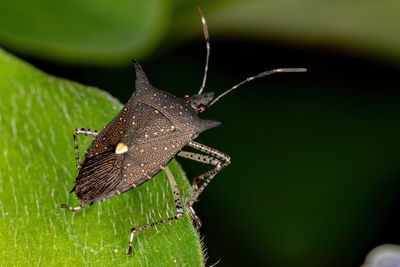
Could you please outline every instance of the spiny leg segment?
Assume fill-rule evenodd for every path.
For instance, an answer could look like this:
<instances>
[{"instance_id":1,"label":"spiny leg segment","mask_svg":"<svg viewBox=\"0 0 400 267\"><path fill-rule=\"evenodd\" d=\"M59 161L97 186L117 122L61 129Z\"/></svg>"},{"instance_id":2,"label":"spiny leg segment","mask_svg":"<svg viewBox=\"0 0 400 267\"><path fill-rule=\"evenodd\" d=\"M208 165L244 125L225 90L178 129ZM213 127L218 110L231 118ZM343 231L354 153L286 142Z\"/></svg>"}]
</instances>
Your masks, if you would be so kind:
<instances>
[{"instance_id":1,"label":"spiny leg segment","mask_svg":"<svg viewBox=\"0 0 400 267\"><path fill-rule=\"evenodd\" d=\"M82 204L79 206L75 207L71 207L64 204L63 205L62 203L60 208L68 209L74 212L85 208L84 204Z\"/></svg>"},{"instance_id":2,"label":"spiny leg segment","mask_svg":"<svg viewBox=\"0 0 400 267\"><path fill-rule=\"evenodd\" d=\"M98 133L96 130L93 130L85 128L76 128L76 129L73 134L74 142L75 153L76 167L79 168L79 162L80 164L79 157L79 153L78 144L77 135L81 135L97 137ZM61 208L69 209L69 210L73 211L77 211L85 208L85 206L86 205L82 204L79 206L75 207L71 207L64 204L61 204Z\"/></svg>"},{"instance_id":3,"label":"spiny leg segment","mask_svg":"<svg viewBox=\"0 0 400 267\"><path fill-rule=\"evenodd\" d=\"M219 171L228 166L231 162L231 158L227 155L215 149L199 143L192 141L187 145L207 154L218 159L217 161L207 162L211 164L216 163L215 168L202 174L194 179L196 184L202 182L201 184L189 200L187 204L191 206L197 200L199 196L205 188ZM203 160L198 160L194 159L197 161L204 162Z\"/></svg>"},{"instance_id":4,"label":"spiny leg segment","mask_svg":"<svg viewBox=\"0 0 400 267\"><path fill-rule=\"evenodd\" d=\"M178 157L179 156L196 161L216 166L220 166L222 164L221 161L210 156L198 153L189 152L185 151L182 151L178 153ZM196 223L196 227L199 229L202 225L202 223L200 219L197 215L195 211L192 206L188 206L188 210L191 217L194 221ZM201 177L195 177L192 182L192 184L193 192L197 192L199 188L198 185L201 181Z\"/></svg>"},{"instance_id":5,"label":"spiny leg segment","mask_svg":"<svg viewBox=\"0 0 400 267\"><path fill-rule=\"evenodd\" d=\"M78 169L80 161L79 160L79 153L78 144L77 135L81 135L90 136L96 137L98 134L99 133L95 130L88 129L84 128L76 128L76 129L73 135L74 140L75 152L75 153L76 166Z\"/></svg>"},{"instance_id":6,"label":"spiny leg segment","mask_svg":"<svg viewBox=\"0 0 400 267\"><path fill-rule=\"evenodd\" d=\"M199 162L212 165L220 169L221 164L223 163L219 160L211 156L198 153L189 152L185 151L178 152L178 156ZM199 189L198 184L204 179L202 175L195 177L192 181L192 187L194 192L197 192Z\"/></svg>"},{"instance_id":7,"label":"spiny leg segment","mask_svg":"<svg viewBox=\"0 0 400 267\"><path fill-rule=\"evenodd\" d=\"M230 164L231 160L229 156L217 150L199 143L192 141L187 145L208 155L184 151L182 151L177 155L179 156L203 163L210 164L215 166L215 168L200 175L193 179L192 185L193 189L193 194L186 204L189 210L190 215L195 222L197 228L201 228L201 222L194 210L192 206L197 201L199 196L205 188L207 186L217 173Z\"/></svg>"},{"instance_id":8,"label":"spiny leg segment","mask_svg":"<svg viewBox=\"0 0 400 267\"><path fill-rule=\"evenodd\" d=\"M183 216L183 208L181 202L179 190L176 182L173 175L167 166L164 169L167 175L170 184L174 199L174 201L176 209L176 215L156 222L154 222L151 224L131 229L131 233L129 243L129 249L127 253L129 255L133 254L132 253L132 244L134 236L134 234L140 231L145 230L154 226L179 219Z\"/></svg>"}]
</instances>

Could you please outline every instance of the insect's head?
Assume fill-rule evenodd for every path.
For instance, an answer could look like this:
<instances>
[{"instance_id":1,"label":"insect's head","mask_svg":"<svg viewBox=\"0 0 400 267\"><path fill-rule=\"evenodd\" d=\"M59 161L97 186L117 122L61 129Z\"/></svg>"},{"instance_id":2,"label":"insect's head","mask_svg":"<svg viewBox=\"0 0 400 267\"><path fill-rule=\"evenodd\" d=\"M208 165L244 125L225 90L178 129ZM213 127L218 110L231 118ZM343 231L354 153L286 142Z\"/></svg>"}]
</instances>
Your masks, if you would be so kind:
<instances>
[{"instance_id":1,"label":"insect's head","mask_svg":"<svg viewBox=\"0 0 400 267\"><path fill-rule=\"evenodd\" d=\"M184 95L184 99L187 103L191 105L191 107L199 113L202 113L206 111L209 105L212 101L214 98L214 93L212 92L208 92L210 93L203 93L194 95L186 94Z\"/></svg>"}]
</instances>

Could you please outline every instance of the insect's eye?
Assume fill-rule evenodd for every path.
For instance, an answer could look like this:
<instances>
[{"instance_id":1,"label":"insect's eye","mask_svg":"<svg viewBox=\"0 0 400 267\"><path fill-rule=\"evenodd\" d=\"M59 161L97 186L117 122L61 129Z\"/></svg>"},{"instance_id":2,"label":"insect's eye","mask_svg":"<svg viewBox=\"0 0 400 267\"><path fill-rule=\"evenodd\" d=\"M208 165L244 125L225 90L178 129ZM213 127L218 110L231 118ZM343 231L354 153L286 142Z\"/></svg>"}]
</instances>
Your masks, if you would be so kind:
<instances>
[{"instance_id":1,"label":"insect's eye","mask_svg":"<svg viewBox=\"0 0 400 267\"><path fill-rule=\"evenodd\" d=\"M189 94L185 94L184 97L185 99L191 97L191 95Z\"/></svg>"},{"instance_id":2,"label":"insect's eye","mask_svg":"<svg viewBox=\"0 0 400 267\"><path fill-rule=\"evenodd\" d=\"M198 107L199 114L200 113L202 113L206 111L207 107L206 105L202 104L201 103Z\"/></svg>"}]
</instances>

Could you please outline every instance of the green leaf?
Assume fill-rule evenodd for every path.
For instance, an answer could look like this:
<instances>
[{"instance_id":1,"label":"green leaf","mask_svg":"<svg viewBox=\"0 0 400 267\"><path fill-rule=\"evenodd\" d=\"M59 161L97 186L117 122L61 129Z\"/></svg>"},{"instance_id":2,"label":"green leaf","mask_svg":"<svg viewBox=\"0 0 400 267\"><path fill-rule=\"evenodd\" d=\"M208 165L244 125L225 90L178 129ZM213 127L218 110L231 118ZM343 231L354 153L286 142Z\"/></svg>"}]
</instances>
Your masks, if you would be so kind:
<instances>
[{"instance_id":1,"label":"green leaf","mask_svg":"<svg viewBox=\"0 0 400 267\"><path fill-rule=\"evenodd\" d=\"M68 193L72 188L75 171L72 133L76 127L99 129L114 117L122 106L118 101L100 90L47 75L0 50L0 230L0 265L26 266L31 265L54 266L67 266L126 264L137 266L184 266L202 266L202 250L199 238L186 211L182 219L155 227L135 235L133 256L126 255L131 227L139 226L175 215L175 210L173 198L166 175L162 172L145 184L124 194L112 198L103 203L99 202L81 212L74 213L59 209L60 204L79 205L76 195ZM176 162L172 161L169 166L177 181L183 200L187 199L191 191L188 181ZM83 150L90 142L90 138L84 137L79 139Z\"/></svg>"},{"instance_id":2,"label":"green leaf","mask_svg":"<svg viewBox=\"0 0 400 267\"><path fill-rule=\"evenodd\" d=\"M139 59L153 50L162 37L170 17L171 0L152 0L146 1L120 0L116 2L105 0L89 0L81 1L59 0L55 1L49 0L30 1L26 0L5 0L0 2L0 42L4 46L24 54L55 61L76 62L91 64L117 64L123 62L132 57Z\"/></svg>"}]
</instances>

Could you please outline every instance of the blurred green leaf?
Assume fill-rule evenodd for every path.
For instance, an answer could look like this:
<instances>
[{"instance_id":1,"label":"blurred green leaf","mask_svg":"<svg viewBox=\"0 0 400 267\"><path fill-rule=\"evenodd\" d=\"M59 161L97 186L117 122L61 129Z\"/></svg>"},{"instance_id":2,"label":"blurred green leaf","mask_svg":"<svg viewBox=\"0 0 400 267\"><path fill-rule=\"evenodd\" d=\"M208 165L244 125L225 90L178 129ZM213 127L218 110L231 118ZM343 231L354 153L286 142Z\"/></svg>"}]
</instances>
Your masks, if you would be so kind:
<instances>
[{"instance_id":1,"label":"blurred green leaf","mask_svg":"<svg viewBox=\"0 0 400 267\"><path fill-rule=\"evenodd\" d=\"M79 204L75 194L70 194L75 171L72 133L76 127L100 129L120 110L121 104L104 92L50 76L43 73L0 50L0 229L0 265L9 266L41 265L46 266L75 266L90 265L105 266L125 264L137 266L181 266L186 265L199 267L202 263L202 251L198 236L186 211L183 219L159 226L140 233L134 238L134 250L132 258L126 255L131 227L143 225L175 214L173 198L166 175L162 172L145 184L120 196L114 197L103 203L97 203L81 212L73 213L58 208L61 203L73 205ZM174 160L169 165L177 180L183 199L187 199L190 194L190 187L184 175ZM90 138L80 138L82 149L89 144Z\"/></svg>"},{"instance_id":2,"label":"blurred green leaf","mask_svg":"<svg viewBox=\"0 0 400 267\"><path fill-rule=\"evenodd\" d=\"M375 1L371 0L363 1L352 0L348 1L291 0L252 0L248 1L234 0L227 0L223 1L202 1L201 4L208 22L211 39L217 35L228 36L250 40L265 40L295 45L302 45L340 49L351 53L358 52L369 53L381 60L383 55L393 60L394 55L397 61L400 57L400 28L398 27L400 15L400 2L395 0L383 1ZM190 5L181 5L180 14L174 18L173 32L184 33L188 35L201 34L200 22L193 12L189 12ZM199 31L193 31L193 27Z\"/></svg>"},{"instance_id":3,"label":"blurred green leaf","mask_svg":"<svg viewBox=\"0 0 400 267\"><path fill-rule=\"evenodd\" d=\"M19 53L49 60L89 64L119 64L127 62L127 58L133 57L139 59L191 36L202 34L200 21L194 3L190 1L156 0L145 1L125 0L114 2L103 0L70 1L64 0L52 1L2 0L0 4L0 42L3 46ZM223 1L201 1L200 4L208 21L211 38L218 35L242 37L253 39L270 40L306 45L330 47L347 51L365 52L375 56L400 57L400 31L398 25L400 14L400 2L392 0L388 1L361 1L275 0L253 0L247 1L225 0ZM164 38L163 47L158 46Z\"/></svg>"},{"instance_id":4,"label":"blurred green leaf","mask_svg":"<svg viewBox=\"0 0 400 267\"><path fill-rule=\"evenodd\" d=\"M170 17L171 0L153 0L145 1L123 0L116 1L100 0L71 1L67 0L59 0L55 1L45 0L34 1L24 0L2 0L0 4L0 41L3 46L23 54L55 61L76 62L90 64L117 64L123 62L128 62L131 57L138 59L152 51L156 45L162 38Z\"/></svg>"}]
</instances>

